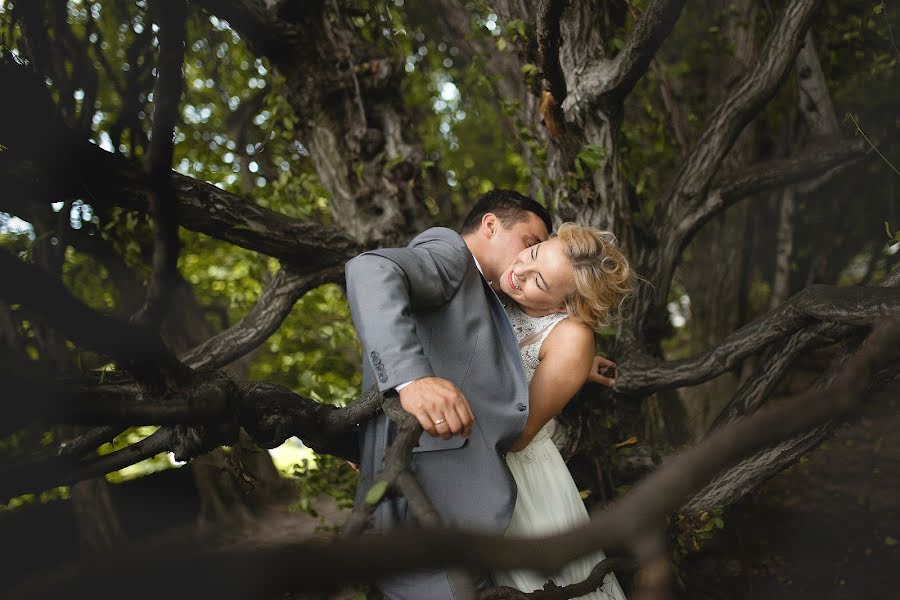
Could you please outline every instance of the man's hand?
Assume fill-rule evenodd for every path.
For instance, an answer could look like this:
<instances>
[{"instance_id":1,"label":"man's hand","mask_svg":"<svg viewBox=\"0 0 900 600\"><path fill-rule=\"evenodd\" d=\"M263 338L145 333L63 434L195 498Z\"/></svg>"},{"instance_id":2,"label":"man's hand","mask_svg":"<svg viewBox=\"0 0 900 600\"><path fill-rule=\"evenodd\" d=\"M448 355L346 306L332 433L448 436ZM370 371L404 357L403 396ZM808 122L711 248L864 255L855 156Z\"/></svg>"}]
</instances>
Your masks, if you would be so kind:
<instances>
[{"instance_id":1,"label":"man's hand","mask_svg":"<svg viewBox=\"0 0 900 600\"><path fill-rule=\"evenodd\" d=\"M417 418L424 430L433 436L438 436L446 440L456 434L461 434L465 439L469 437L474 416L466 399L457 387L449 381L438 377L427 377L413 381L399 391L401 407Z\"/></svg>"},{"instance_id":2,"label":"man's hand","mask_svg":"<svg viewBox=\"0 0 900 600\"><path fill-rule=\"evenodd\" d=\"M618 376L618 370L615 363L597 354L594 358L593 364L588 376L589 380L608 387L615 387Z\"/></svg>"}]
</instances>

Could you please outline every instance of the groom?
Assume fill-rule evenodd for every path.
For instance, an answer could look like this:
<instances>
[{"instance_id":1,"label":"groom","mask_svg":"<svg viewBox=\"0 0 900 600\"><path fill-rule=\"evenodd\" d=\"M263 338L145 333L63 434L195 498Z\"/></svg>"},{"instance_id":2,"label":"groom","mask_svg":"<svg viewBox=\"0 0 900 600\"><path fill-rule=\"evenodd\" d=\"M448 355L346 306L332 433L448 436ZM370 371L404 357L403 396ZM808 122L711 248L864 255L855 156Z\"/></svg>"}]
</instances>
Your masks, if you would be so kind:
<instances>
[{"instance_id":1,"label":"groom","mask_svg":"<svg viewBox=\"0 0 900 600\"><path fill-rule=\"evenodd\" d=\"M499 289L498 279L522 249L546 240L552 227L549 214L540 204L512 190L493 190L479 199L464 221L461 235L444 228L431 228L413 239L406 248L381 249L361 254L346 264L347 293L355 326L364 349L363 390L376 383L382 392L397 390L402 407L417 418L425 431L413 453L412 469L443 521L460 527L503 534L515 505L516 489L503 455L522 430L528 416L528 393L515 336L494 290ZM384 452L393 435L393 426L381 412L362 425L360 479L355 501L362 502L375 474L381 470ZM454 598L453 585L446 572L432 571L383 580L379 587L391 598ZM381 531L413 522L403 498L387 497L375 510L374 529Z\"/></svg>"}]
</instances>

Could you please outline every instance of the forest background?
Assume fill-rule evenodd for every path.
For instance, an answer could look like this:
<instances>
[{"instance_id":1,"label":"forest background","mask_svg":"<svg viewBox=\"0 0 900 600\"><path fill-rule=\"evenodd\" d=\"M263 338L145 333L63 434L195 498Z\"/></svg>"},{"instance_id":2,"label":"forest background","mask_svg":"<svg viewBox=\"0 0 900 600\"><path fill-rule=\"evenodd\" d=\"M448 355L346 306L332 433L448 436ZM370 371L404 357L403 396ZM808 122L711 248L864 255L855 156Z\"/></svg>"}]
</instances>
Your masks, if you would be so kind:
<instances>
[{"instance_id":1,"label":"forest background","mask_svg":"<svg viewBox=\"0 0 900 600\"><path fill-rule=\"evenodd\" d=\"M93 311L156 325L167 348L194 369L225 372L232 380L265 382L317 402L343 407L359 397L361 353L341 287L343 260L366 247L401 244L431 224L455 227L478 196L495 187L518 189L547 205L556 218L613 229L646 279L631 325L598 335L598 350L619 362L623 381L614 393L587 386L561 417L569 432L565 454L589 508L614 500L674 452L745 411L814 386L859 340L859 328L784 355L782 344L761 329L812 330L814 322L796 323L790 305L814 321L851 322L866 301L839 292L892 285L900 254L898 6L875 0L632 2L430 2L268 3L249 0L195 1L178 10L145 1L1 2L0 6L4 90L0 108L0 238L5 253L48 274L63 287L33 288L52 299L64 290ZM58 418L28 390L47 377L117 385L125 361L82 340L10 291L28 278L5 266L0 326L10 409L0 442L5 478L0 528L22 541L18 552L5 558L14 584L72 558L107 554L170 526L247 530L283 506L314 524L339 525L350 503L356 476L343 459L311 449L294 437L266 452L247 434L210 453L162 444L150 457L77 483L77 466L42 463L62 442L90 434L96 456L115 456L145 439L162 440L160 425L83 429L89 418ZM684 597L739 597L754 583L789 593L803 577L840 598L848 576L821 577L811 560L787 566L770 547L786 508L811 509L798 490L829 481L804 468L840 475L823 520L879 512L865 540L831 539L842 548L860 545L835 563L875 566L852 570L862 586L897 558L899 486L883 477L900 460L895 395L884 391L868 418L818 429L771 460L707 487L690 510L673 513L670 534ZM163 35L181 28L183 56L161 53ZM861 441L871 455L854 455L853 443L833 451L835 439ZM170 215L178 242L160 227ZM177 198L178 210L166 213L166 198ZM819 539L800 552L824 551Z\"/></svg>"}]
</instances>

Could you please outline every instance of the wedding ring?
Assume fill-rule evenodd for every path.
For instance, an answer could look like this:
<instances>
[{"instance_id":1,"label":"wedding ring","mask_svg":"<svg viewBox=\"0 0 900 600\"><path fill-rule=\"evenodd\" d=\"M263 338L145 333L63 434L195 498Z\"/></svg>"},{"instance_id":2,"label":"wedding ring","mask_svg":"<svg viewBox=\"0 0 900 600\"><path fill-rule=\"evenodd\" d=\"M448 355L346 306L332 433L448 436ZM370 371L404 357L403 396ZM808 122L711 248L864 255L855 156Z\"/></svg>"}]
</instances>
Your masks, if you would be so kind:
<instances>
[{"instance_id":1,"label":"wedding ring","mask_svg":"<svg viewBox=\"0 0 900 600\"><path fill-rule=\"evenodd\" d=\"M433 424L438 425L443 423L446 421L443 419L439 419L433 422L435 423Z\"/></svg>"}]
</instances>

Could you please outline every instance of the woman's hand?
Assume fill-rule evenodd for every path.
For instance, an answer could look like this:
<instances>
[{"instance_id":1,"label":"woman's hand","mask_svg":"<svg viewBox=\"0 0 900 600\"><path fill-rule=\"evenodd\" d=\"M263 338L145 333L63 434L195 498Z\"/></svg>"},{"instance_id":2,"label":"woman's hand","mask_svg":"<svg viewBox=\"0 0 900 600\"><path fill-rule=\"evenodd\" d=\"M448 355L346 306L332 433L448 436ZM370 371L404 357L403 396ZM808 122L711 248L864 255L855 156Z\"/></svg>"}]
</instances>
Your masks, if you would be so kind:
<instances>
[{"instance_id":1,"label":"woman's hand","mask_svg":"<svg viewBox=\"0 0 900 600\"><path fill-rule=\"evenodd\" d=\"M615 387L618 377L618 370L616 364L603 356L596 355L593 360L592 367L588 375L588 380L608 387Z\"/></svg>"}]
</instances>

